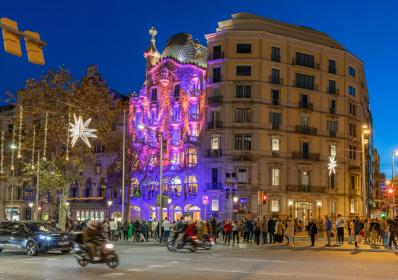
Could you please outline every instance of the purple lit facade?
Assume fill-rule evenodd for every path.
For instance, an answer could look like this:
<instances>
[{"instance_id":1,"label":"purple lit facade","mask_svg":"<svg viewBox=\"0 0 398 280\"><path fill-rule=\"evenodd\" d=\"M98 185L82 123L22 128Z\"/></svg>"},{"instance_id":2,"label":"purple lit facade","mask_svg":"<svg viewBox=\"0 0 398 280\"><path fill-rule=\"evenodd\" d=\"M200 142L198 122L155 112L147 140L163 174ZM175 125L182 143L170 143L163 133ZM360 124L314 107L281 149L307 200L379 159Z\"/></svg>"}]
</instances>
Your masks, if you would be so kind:
<instances>
[{"instance_id":1,"label":"purple lit facade","mask_svg":"<svg viewBox=\"0 0 398 280\"><path fill-rule=\"evenodd\" d=\"M153 218L159 218L159 209L156 205L156 198L160 192L159 169L159 162L160 148L159 133L163 138L163 177L162 188L163 194L169 196L169 203L163 209L163 217L169 217L172 221L179 218L186 213L194 219L203 219L207 210L207 218L211 212L204 207L208 207L209 199L203 179L203 166L201 145L205 120L205 103L207 52L205 47L193 40L191 35L183 33L177 34L170 38L167 46L161 55L157 50L155 44L156 29L152 28L149 33L152 35L150 48L143 54L147 60L146 79L143 86L138 94L133 94L130 101L129 120L129 136L131 140L130 152L133 159L130 168L131 187L130 218L148 219Z\"/></svg>"}]
</instances>

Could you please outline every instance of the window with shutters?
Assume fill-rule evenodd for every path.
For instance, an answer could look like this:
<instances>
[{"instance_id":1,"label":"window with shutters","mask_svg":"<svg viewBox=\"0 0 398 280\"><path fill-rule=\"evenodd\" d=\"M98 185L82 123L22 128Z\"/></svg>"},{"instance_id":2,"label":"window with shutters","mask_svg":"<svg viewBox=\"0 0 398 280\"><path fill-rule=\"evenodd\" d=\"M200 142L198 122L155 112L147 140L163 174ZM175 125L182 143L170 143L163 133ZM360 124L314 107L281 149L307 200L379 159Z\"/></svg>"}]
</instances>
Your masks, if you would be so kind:
<instances>
[{"instance_id":1,"label":"window with shutters","mask_svg":"<svg viewBox=\"0 0 398 280\"><path fill-rule=\"evenodd\" d=\"M269 115L270 122L272 126L272 129L274 129L278 130L281 124L281 113L277 112L270 112Z\"/></svg>"},{"instance_id":2,"label":"window with shutters","mask_svg":"<svg viewBox=\"0 0 398 280\"><path fill-rule=\"evenodd\" d=\"M303 54L305 53L296 52L296 58L295 63L298 65L314 68L315 66L314 57L313 55Z\"/></svg>"},{"instance_id":3,"label":"window with shutters","mask_svg":"<svg viewBox=\"0 0 398 280\"><path fill-rule=\"evenodd\" d=\"M271 168L271 185L274 186L279 186L280 184L280 169L278 168Z\"/></svg>"},{"instance_id":4,"label":"window with shutters","mask_svg":"<svg viewBox=\"0 0 398 280\"><path fill-rule=\"evenodd\" d=\"M235 111L235 122L238 123L250 123L251 121L251 109L249 108L236 108Z\"/></svg>"},{"instance_id":5,"label":"window with shutters","mask_svg":"<svg viewBox=\"0 0 398 280\"><path fill-rule=\"evenodd\" d=\"M236 85L236 98L251 98L251 85Z\"/></svg>"}]
</instances>

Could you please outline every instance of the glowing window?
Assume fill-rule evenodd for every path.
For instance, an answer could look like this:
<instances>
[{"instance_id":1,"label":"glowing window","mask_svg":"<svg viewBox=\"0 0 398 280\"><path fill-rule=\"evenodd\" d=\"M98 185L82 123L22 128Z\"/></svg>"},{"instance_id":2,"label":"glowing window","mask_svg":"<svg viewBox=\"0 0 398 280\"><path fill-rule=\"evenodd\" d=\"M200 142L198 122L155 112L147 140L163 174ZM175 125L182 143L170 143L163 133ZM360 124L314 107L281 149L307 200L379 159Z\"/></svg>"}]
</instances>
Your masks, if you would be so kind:
<instances>
[{"instance_id":1,"label":"glowing window","mask_svg":"<svg viewBox=\"0 0 398 280\"><path fill-rule=\"evenodd\" d=\"M198 159L197 152L195 148L189 147L191 148L188 148L186 153L187 155L187 162L189 167L196 166L197 164Z\"/></svg>"},{"instance_id":2,"label":"glowing window","mask_svg":"<svg viewBox=\"0 0 398 280\"><path fill-rule=\"evenodd\" d=\"M171 180L171 192L176 196L180 196L182 191L182 183L180 177L176 176Z\"/></svg>"},{"instance_id":3,"label":"glowing window","mask_svg":"<svg viewBox=\"0 0 398 280\"><path fill-rule=\"evenodd\" d=\"M187 187L188 192L192 194L196 194L198 191L198 185L196 177L193 175L191 175L185 178L185 183Z\"/></svg>"}]
</instances>

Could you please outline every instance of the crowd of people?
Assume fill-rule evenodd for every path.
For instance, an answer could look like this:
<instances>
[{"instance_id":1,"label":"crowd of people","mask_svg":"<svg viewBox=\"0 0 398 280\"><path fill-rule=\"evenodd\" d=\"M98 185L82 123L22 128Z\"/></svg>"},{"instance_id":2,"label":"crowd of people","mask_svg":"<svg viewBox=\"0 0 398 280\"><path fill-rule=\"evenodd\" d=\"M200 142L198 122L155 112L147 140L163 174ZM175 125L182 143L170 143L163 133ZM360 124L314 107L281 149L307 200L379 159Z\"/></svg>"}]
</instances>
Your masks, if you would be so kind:
<instances>
[{"instance_id":1,"label":"crowd of people","mask_svg":"<svg viewBox=\"0 0 398 280\"><path fill-rule=\"evenodd\" d=\"M394 219L372 219L362 220L357 217L351 220L345 220L341 215L337 215L336 219L332 219L326 215L324 220L320 218L317 219L311 218L305 224L302 220L289 216L283 219L272 217L251 217L233 221L229 220L219 221L212 215L208 221L195 222L197 227L202 233L209 234L216 242L221 240L226 245L243 243L266 244L282 243L286 239L286 245L291 246L295 245L295 237L301 232L308 234L312 248L319 236L324 238L327 247L332 246L332 239L336 240L335 245L339 246L344 244L345 241L358 247L362 243L366 243L373 247L384 246L387 248L398 248L396 238L398 235L398 216ZM121 240L135 242L147 242L152 241L161 242L166 242L172 229L177 226L179 221L169 222L168 217L162 221L160 232L159 229L159 223L156 219L148 221L134 220L122 223L115 220L107 221L105 225L110 240L115 241ZM82 230L84 227L84 222L78 222L68 221L68 229L73 230Z\"/></svg>"}]
</instances>

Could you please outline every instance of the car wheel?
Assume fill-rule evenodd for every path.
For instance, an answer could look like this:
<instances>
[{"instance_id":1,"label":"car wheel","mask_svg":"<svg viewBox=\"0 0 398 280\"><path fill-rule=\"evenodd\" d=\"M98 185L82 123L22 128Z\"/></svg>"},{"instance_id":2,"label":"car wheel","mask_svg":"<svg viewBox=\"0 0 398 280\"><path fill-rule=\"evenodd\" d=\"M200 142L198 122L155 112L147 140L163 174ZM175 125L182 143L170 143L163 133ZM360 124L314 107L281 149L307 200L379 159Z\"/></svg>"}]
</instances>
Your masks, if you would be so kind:
<instances>
[{"instance_id":1,"label":"car wheel","mask_svg":"<svg viewBox=\"0 0 398 280\"><path fill-rule=\"evenodd\" d=\"M0 254L3 250L2 247L1 249L0 247Z\"/></svg>"},{"instance_id":2,"label":"car wheel","mask_svg":"<svg viewBox=\"0 0 398 280\"><path fill-rule=\"evenodd\" d=\"M26 249L27 255L32 256L37 256L39 252L39 251L36 244L32 241L28 241L28 243L26 245Z\"/></svg>"},{"instance_id":3,"label":"car wheel","mask_svg":"<svg viewBox=\"0 0 398 280\"><path fill-rule=\"evenodd\" d=\"M61 249L61 253L63 254L67 254L71 252L71 249L69 248L67 249Z\"/></svg>"},{"instance_id":4,"label":"car wheel","mask_svg":"<svg viewBox=\"0 0 398 280\"><path fill-rule=\"evenodd\" d=\"M107 264L111 269L112 267L112 269L117 267L118 265L118 256L115 254L110 254L107 259L109 260L107 260Z\"/></svg>"}]
</instances>

